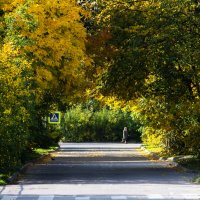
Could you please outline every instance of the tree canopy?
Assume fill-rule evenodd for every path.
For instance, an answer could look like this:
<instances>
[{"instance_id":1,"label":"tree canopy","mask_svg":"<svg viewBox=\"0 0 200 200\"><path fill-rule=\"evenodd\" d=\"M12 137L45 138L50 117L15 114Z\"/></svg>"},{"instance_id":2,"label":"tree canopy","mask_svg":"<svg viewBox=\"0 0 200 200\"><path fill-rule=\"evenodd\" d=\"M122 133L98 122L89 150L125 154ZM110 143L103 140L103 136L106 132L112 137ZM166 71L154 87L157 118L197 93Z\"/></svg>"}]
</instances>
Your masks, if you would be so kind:
<instances>
[{"instance_id":1,"label":"tree canopy","mask_svg":"<svg viewBox=\"0 0 200 200\"><path fill-rule=\"evenodd\" d=\"M57 1L51 0L0 0L0 120L0 168L3 169L20 164L23 151L34 146L49 145L53 142L57 142L62 136L59 131L54 131L57 127L49 126L46 122L46 117L50 111L60 109L65 112L68 105L75 104L78 100L85 101L86 97L95 98L113 109L120 109L126 112L131 112L131 116L140 120L143 142L160 146L170 154L192 154L200 156L200 53L200 2L195 0L131 0L61 0ZM83 115L80 109L77 115ZM99 116L101 112L94 115Z\"/></svg>"},{"instance_id":2,"label":"tree canopy","mask_svg":"<svg viewBox=\"0 0 200 200\"><path fill-rule=\"evenodd\" d=\"M200 62L199 57L200 49L199 24L200 20L199 3L195 1L187 0L182 1L178 0L168 1L138 1L117 0L113 1L101 1L102 8L100 13L95 16L101 31L106 31L109 36L101 43L101 47L104 51L108 50L109 54L101 58L102 62L97 66L103 69L99 74L97 70L98 84L97 93L99 92L105 96L112 96L104 101L115 105L117 101L121 102L121 106L127 107L133 111L143 124L143 140L148 143L154 142L147 139L153 136L161 140L156 142L172 153L195 153L199 154L199 123L199 88ZM114 99L113 103L108 100ZM99 58L97 53L97 59Z\"/></svg>"},{"instance_id":3,"label":"tree canopy","mask_svg":"<svg viewBox=\"0 0 200 200\"><path fill-rule=\"evenodd\" d=\"M50 139L54 140L56 138L51 138L51 126L49 131L46 123L45 118L52 109L58 109L59 105L71 101L76 98L82 97L81 92L87 83L84 77L84 68L88 67L90 61L85 52L86 30L82 22L82 17L87 14L74 0L63 0L57 1L51 0L47 1L43 0L13 0L7 1L1 1L1 28L0 59L0 78L1 82L0 93L1 97L0 104L1 119L0 124L1 148L0 152L1 162L0 168L7 168L6 163L12 166L16 166L20 161L22 153L25 149L37 145L45 145ZM56 137L60 137L58 132Z\"/></svg>"}]
</instances>

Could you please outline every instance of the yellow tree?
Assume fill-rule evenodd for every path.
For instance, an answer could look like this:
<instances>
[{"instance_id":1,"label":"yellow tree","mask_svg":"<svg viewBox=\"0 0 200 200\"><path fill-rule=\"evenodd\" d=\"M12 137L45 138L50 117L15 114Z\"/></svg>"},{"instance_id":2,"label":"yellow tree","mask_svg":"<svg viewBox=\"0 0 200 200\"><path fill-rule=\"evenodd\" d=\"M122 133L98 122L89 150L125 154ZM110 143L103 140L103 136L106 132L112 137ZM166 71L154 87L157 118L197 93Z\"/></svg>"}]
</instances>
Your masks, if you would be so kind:
<instances>
[{"instance_id":1,"label":"yellow tree","mask_svg":"<svg viewBox=\"0 0 200 200\"><path fill-rule=\"evenodd\" d=\"M13 0L8 8L8 4L4 4L6 9L15 9L6 16L8 28L10 30L7 37L15 44L20 47L20 51L28 56L32 63L35 73L35 79L38 86L47 93L50 101L57 101L61 96L69 99L77 93L78 89L82 87L84 78L83 68L89 64L89 60L85 54L85 45L86 31L81 21L81 17L84 13L74 0L62 0L58 1L50 0L31 0L27 1L19 0Z\"/></svg>"},{"instance_id":2,"label":"yellow tree","mask_svg":"<svg viewBox=\"0 0 200 200\"><path fill-rule=\"evenodd\" d=\"M47 114L52 104L60 101L69 101L76 96L83 96L83 92L79 92L84 86L86 82L84 78L84 68L90 64L85 52L86 31L81 21L82 17L85 13L81 9L74 0L61 0L57 1L53 0L0 0L1 33L0 52L0 143L1 169L9 164L14 166L20 161L21 153L30 143L30 137L34 137L42 141L39 135L35 136L38 132L43 130L42 118ZM43 133L44 138L49 137Z\"/></svg>"},{"instance_id":3,"label":"yellow tree","mask_svg":"<svg viewBox=\"0 0 200 200\"><path fill-rule=\"evenodd\" d=\"M11 43L5 43L0 51L0 148L0 169L6 169L18 165L20 162L20 157L22 152L27 146L29 135L29 130L31 109L33 102L32 96L34 92L31 88L31 65L27 61L20 53L18 49Z\"/></svg>"}]
</instances>

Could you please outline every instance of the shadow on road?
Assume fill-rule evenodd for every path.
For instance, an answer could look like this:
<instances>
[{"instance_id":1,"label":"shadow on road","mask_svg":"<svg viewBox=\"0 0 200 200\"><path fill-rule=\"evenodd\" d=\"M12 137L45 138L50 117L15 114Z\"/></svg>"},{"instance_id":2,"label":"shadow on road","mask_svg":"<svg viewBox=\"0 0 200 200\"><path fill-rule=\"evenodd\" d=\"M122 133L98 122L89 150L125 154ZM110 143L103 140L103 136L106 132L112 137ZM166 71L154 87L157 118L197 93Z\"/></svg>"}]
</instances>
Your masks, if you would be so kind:
<instances>
[{"instance_id":1,"label":"shadow on road","mask_svg":"<svg viewBox=\"0 0 200 200\"><path fill-rule=\"evenodd\" d=\"M115 199L138 200L145 200L150 199L157 200L166 199L181 200L185 199L190 200L197 200L200 195L200 189L199 185L192 184L189 180L194 176L194 174L178 171L170 166L168 162L150 160L139 150L140 144L91 144L78 144L70 143L68 144L61 144L60 150L53 154L54 159L44 160L35 164L29 168L17 184L7 186L1 191L0 195L11 195L10 199L25 200L36 200L40 199L51 200L87 200L111 200ZM17 195L17 197L12 198L12 195Z\"/></svg>"},{"instance_id":2,"label":"shadow on road","mask_svg":"<svg viewBox=\"0 0 200 200\"><path fill-rule=\"evenodd\" d=\"M55 154L55 159L50 161L47 163L39 163L29 169L23 178L19 183L28 184L120 184L167 184L188 184L188 181L191 177L191 173L180 173L168 166L166 162L150 161L138 151L138 143L135 147L132 143L124 147L124 144L114 144L110 145L96 144L72 144L66 145L61 145L60 151Z\"/></svg>"}]
</instances>

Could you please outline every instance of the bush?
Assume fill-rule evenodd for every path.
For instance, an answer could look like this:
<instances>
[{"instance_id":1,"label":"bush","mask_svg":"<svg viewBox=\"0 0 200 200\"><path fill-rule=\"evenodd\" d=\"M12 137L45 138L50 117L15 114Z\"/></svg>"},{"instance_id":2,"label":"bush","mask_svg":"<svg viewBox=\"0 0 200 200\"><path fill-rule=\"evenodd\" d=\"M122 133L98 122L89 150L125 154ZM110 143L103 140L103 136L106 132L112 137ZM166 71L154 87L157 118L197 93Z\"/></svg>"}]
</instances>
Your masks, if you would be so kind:
<instances>
[{"instance_id":1,"label":"bush","mask_svg":"<svg viewBox=\"0 0 200 200\"><path fill-rule=\"evenodd\" d=\"M112 142L121 141L122 135L122 131L124 126L128 127L129 135L129 140L140 141L140 133L138 130L139 124L133 120L129 112L124 112L121 110L112 110L109 108L105 107L97 109L91 109L91 105L89 108L79 105L67 111L64 117L64 122L63 129L65 141L76 142L87 142L91 141L96 142Z\"/></svg>"}]
</instances>

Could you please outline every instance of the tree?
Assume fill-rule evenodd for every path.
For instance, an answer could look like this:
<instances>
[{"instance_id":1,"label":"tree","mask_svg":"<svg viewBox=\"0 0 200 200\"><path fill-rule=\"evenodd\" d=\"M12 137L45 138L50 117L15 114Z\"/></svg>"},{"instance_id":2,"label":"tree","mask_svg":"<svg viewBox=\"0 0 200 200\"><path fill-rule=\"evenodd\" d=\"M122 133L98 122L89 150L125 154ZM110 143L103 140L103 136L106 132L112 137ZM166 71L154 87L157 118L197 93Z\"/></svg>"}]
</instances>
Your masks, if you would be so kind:
<instances>
[{"instance_id":1,"label":"tree","mask_svg":"<svg viewBox=\"0 0 200 200\"><path fill-rule=\"evenodd\" d=\"M0 52L0 114L1 112L0 119L0 158L0 169L7 169L13 167L20 164L20 160L22 151L27 148L28 140L30 136L29 125L31 122L31 115L33 100L32 96L35 94L31 87L31 67L26 58L22 56L12 43L5 43L2 48Z\"/></svg>"},{"instance_id":2,"label":"tree","mask_svg":"<svg viewBox=\"0 0 200 200\"><path fill-rule=\"evenodd\" d=\"M195 143L195 138L199 138L199 113L196 109L199 103L199 51L200 47L199 32L199 3L185 0L183 1L176 0L170 1L135 1L117 0L115 1L103 1L105 6L98 17L101 26L109 31L110 37L106 42L106 46L102 46L102 48L112 47L115 53L108 59L104 56L103 69L99 75L100 79L98 88L104 95L113 96L120 100L126 100L130 109L139 111L139 116L144 125L144 131L151 128L152 132L147 132L150 136L157 132L163 139L172 139L169 137L177 138L176 145L177 153L187 152L189 151L198 154L199 142ZM178 140L183 141L178 145ZM190 145L188 141L193 141L195 145L191 142ZM191 108L187 110L189 104ZM171 151L173 154L173 144ZM129 103L129 101L135 104Z\"/></svg>"},{"instance_id":3,"label":"tree","mask_svg":"<svg viewBox=\"0 0 200 200\"><path fill-rule=\"evenodd\" d=\"M90 61L85 52L86 31L82 23L81 19L85 12L72 0L63 0L57 1L51 0L47 1L43 0L10 0L8 1L2 0L0 12L1 22L1 44L0 42L1 58L0 64L1 70L1 99L0 114L3 119L1 124L0 135L4 135L0 141L2 149L0 153L2 166L6 168L6 163L11 166L16 166L20 161L23 150L36 145L47 145L51 138L54 142L55 135L50 134L51 128L45 126L44 119L51 109L58 109L59 106L76 98L84 98L80 91L84 91L85 85L87 85L87 80L85 80L84 69L89 66ZM5 151L5 145L8 145L8 151Z\"/></svg>"},{"instance_id":4,"label":"tree","mask_svg":"<svg viewBox=\"0 0 200 200\"><path fill-rule=\"evenodd\" d=\"M63 96L70 98L80 87L84 80L83 67L87 66L88 57L85 54L85 47L84 47L86 35L85 30L80 20L80 15L81 9L76 5L75 1L61 1L57 2L53 1L24 1L13 12L6 16L10 23L9 25L16 37L21 38L21 42L23 43L22 50L33 61L32 65L34 69L36 82L41 89L46 91L50 102L57 102Z\"/></svg>"}]
</instances>

